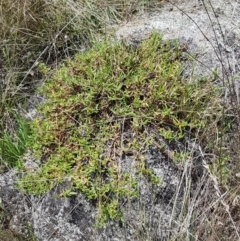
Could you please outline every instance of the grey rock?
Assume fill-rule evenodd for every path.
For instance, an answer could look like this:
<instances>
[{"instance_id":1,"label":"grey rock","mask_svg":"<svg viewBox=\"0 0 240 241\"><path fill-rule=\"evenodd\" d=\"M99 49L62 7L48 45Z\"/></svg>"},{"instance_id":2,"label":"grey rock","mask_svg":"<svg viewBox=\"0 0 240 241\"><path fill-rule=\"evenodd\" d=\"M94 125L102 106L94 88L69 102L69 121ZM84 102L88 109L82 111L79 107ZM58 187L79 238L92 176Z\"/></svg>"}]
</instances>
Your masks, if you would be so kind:
<instances>
[{"instance_id":1,"label":"grey rock","mask_svg":"<svg viewBox=\"0 0 240 241\"><path fill-rule=\"evenodd\" d=\"M41 197L36 197L25 194L15 188L14 184L17 179L17 172L11 171L0 176L0 181L1 185L0 194L5 209L9 210L11 218L9 225L10 229L24 234L24 223L29 222L31 225L35 234L39 241L54 241L69 240L67 241L94 240L104 241L111 240L145 240L148 238L151 240L168 240L169 237L177 232L178 220L184 204L184 201L190 191L189 187L185 186L186 178L189 173L185 173L183 169L179 169L170 158L166 154L161 152L156 146L151 146L146 153L146 163L147 167L152 169L162 180L160 184L154 185L143 176L138 177L138 184L139 194L137 198L133 198L129 200L122 200L122 205L124 213L124 223L111 221L104 228L98 229L95 226L97 211L95 205L89 201L80 193L75 196L67 198L58 198L61 191L68 185L67 181L60 185ZM122 160L122 164L134 162L133 157L126 157ZM181 148L182 144L175 142L174 148ZM159 141L163 144L163 139ZM168 146L169 150L172 147Z\"/></svg>"}]
</instances>

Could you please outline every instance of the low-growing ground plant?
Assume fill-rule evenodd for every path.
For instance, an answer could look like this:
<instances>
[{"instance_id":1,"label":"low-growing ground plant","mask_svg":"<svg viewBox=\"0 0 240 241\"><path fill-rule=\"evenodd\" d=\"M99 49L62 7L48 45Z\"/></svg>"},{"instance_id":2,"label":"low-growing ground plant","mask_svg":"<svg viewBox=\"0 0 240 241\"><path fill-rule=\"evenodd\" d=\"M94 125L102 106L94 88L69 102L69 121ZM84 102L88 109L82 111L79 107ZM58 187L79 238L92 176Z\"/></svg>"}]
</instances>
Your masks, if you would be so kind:
<instances>
[{"instance_id":1,"label":"low-growing ground plant","mask_svg":"<svg viewBox=\"0 0 240 241\"><path fill-rule=\"evenodd\" d=\"M39 108L40 117L36 118L31 125L32 136L29 146L34 156L42 161L42 166L37 172L28 174L19 182L19 186L27 192L36 195L41 195L66 179L71 180L70 188L62 193L63 196L73 195L80 191L84 193L88 199L96 202L99 212L99 223L103 224L109 219L123 218L119 207L122 199L126 197L133 197L137 196L136 183L136 175L146 175L152 183L158 184L160 180L145 165L144 153L147 147L153 143L153 137L148 134L148 128L154 128L162 136L169 141L176 139L181 140L186 134L195 140L197 131L202 132L207 128L212 119L208 117L214 108L216 114L219 110L219 105L216 101L221 93L206 79L190 81L182 76L182 62L183 55L176 41L163 41L161 34L153 33L149 38L134 48L123 43L114 43L107 41L96 43L90 50L77 55L73 60L66 60L52 78L47 80L41 91L47 98L46 103ZM130 152L136 158L135 172L128 171L122 172L118 162L119 158L123 158L125 154ZM132 133L130 138L124 138L122 133Z\"/></svg>"}]
</instances>

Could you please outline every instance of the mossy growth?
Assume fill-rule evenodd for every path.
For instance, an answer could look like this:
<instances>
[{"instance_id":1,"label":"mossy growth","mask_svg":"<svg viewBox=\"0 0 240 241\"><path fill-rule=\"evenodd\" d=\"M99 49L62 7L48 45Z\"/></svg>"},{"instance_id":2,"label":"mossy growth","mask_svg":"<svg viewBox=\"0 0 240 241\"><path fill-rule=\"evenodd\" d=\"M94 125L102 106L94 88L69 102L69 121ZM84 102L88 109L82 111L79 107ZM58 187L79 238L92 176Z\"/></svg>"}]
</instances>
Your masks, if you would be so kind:
<instances>
[{"instance_id":1,"label":"mossy growth","mask_svg":"<svg viewBox=\"0 0 240 241\"><path fill-rule=\"evenodd\" d=\"M27 174L21 181L19 185L28 192L39 196L65 180L70 180L70 187L63 192L63 196L73 195L80 191L84 193L87 198L95 202L99 211L99 222L103 223L110 219L121 218L120 201L126 197L133 197L137 195L137 175L146 175L155 185L159 180L154 174L152 170L147 170L144 158L144 151L153 142L147 130L151 128L158 130L159 134L170 140L175 138L179 139L183 138L186 132L194 134L194 130L202 130L208 124L209 118L204 117L208 111L208 107L213 97L218 98L218 92L208 80L190 81L181 76L183 68L181 63L182 55L178 43L162 41L162 35L154 33L135 48L124 44L105 41L98 43L89 51L76 55L74 59L66 61L51 79L47 81L41 91L47 96L47 102L38 110L42 117L36 118L31 125L33 135L29 146L36 157L42 160L43 164L37 172ZM137 165L135 173L122 171L118 161L128 152L134 153ZM124 137L127 132L129 137Z\"/></svg>"}]
</instances>

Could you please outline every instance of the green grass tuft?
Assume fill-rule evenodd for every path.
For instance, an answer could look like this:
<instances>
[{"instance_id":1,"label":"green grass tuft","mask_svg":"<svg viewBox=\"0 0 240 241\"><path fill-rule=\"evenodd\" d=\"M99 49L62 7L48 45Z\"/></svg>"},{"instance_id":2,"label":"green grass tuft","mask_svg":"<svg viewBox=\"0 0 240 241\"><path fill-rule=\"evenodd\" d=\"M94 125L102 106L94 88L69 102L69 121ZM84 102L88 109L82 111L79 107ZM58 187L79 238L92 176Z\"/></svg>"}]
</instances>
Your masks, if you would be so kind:
<instances>
[{"instance_id":1,"label":"green grass tuft","mask_svg":"<svg viewBox=\"0 0 240 241\"><path fill-rule=\"evenodd\" d=\"M9 132L5 132L0 140L1 165L2 167L3 163L7 164L8 167L16 167L21 168L23 163L22 164L21 158L24 153L25 152L28 139L30 132L28 123L18 115L16 115L16 119L17 131L16 131L14 136L12 136Z\"/></svg>"}]
</instances>

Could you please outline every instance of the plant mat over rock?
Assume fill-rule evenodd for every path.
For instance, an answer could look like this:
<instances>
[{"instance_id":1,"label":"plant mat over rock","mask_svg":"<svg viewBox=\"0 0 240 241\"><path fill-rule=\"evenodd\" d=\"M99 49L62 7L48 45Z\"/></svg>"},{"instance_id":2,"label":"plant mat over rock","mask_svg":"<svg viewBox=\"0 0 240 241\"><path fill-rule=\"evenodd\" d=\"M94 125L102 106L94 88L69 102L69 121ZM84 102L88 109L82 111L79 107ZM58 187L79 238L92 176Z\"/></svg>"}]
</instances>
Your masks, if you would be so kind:
<instances>
[{"instance_id":1,"label":"plant mat over rock","mask_svg":"<svg viewBox=\"0 0 240 241\"><path fill-rule=\"evenodd\" d=\"M207 129L221 109L219 89L211 84L211 80L205 79L191 80L184 78L181 74L183 69L182 62L185 58L179 47L178 43L173 41L163 41L161 34L153 33L150 37L135 47L128 46L123 43L114 43L107 41L96 43L93 48L86 52L76 55L74 59L66 61L51 79L47 80L41 91L47 98L46 103L39 108L39 117L35 119L31 125L32 136L28 146L36 158L41 159L41 165L39 170L29 173L19 182L19 186L27 192L36 195L44 194L58 184L68 181L68 188L60 194L64 197L74 195L80 191L98 207L99 215L98 224L103 224L109 219L123 219L120 207L122 199L137 197L137 176L142 175L146 176L153 185L158 185L161 181L159 176L146 166L144 153L148 147L154 144L154 137L148 133L148 128L153 128L165 139L169 141L184 139L186 135L194 140ZM134 170L122 170L118 160L125 155L132 155L135 159ZM180 158L177 152L173 157L177 162ZM160 151L164 151L164 146L159 146ZM48 70L42 65L43 72ZM214 112L215 117L211 117Z\"/></svg>"}]
</instances>

